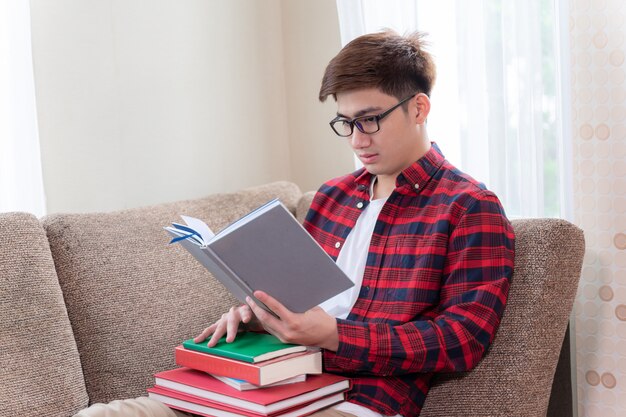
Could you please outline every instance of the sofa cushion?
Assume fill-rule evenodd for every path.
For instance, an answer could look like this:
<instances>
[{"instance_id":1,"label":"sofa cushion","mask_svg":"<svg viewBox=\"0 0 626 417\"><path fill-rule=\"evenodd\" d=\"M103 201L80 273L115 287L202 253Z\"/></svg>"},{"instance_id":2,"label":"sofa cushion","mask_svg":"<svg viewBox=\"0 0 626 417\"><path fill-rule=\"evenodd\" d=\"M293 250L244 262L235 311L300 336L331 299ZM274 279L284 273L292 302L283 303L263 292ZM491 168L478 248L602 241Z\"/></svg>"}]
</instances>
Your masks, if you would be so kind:
<instances>
[{"instance_id":1,"label":"sofa cushion","mask_svg":"<svg viewBox=\"0 0 626 417\"><path fill-rule=\"evenodd\" d=\"M145 395L145 390L154 383L153 373L174 367L174 348L184 340L197 334L237 301L190 255L179 245L168 245L169 237L162 227L180 219L179 215L184 214L203 219L215 232L272 198L278 197L293 213L301 193L297 186L284 181L227 194L218 194L200 199L108 213L90 214L60 214L47 217L44 222L82 362L90 403Z\"/></svg>"},{"instance_id":2,"label":"sofa cushion","mask_svg":"<svg viewBox=\"0 0 626 417\"><path fill-rule=\"evenodd\" d=\"M0 246L0 416L55 416L66 417L86 406L88 400L78 353L45 233L38 219L27 213L0 214L0 235L2 239Z\"/></svg>"}]
</instances>

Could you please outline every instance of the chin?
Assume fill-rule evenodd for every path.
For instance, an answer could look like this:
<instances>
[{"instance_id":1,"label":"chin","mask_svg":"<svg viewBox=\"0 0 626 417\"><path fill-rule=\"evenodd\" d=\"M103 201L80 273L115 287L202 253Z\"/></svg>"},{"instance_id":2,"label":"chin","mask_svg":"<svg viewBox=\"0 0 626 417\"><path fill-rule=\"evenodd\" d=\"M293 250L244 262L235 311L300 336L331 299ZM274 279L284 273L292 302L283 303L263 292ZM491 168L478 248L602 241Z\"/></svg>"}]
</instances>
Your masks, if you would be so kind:
<instances>
[{"instance_id":1,"label":"chin","mask_svg":"<svg viewBox=\"0 0 626 417\"><path fill-rule=\"evenodd\" d=\"M379 175L381 174L380 170L376 169L376 167L369 165L364 165L364 167L370 174L375 175Z\"/></svg>"},{"instance_id":2,"label":"chin","mask_svg":"<svg viewBox=\"0 0 626 417\"><path fill-rule=\"evenodd\" d=\"M389 175L388 170L386 170L382 167L379 165L373 164L371 165L364 165L364 166L367 170L369 172L374 175Z\"/></svg>"}]
</instances>

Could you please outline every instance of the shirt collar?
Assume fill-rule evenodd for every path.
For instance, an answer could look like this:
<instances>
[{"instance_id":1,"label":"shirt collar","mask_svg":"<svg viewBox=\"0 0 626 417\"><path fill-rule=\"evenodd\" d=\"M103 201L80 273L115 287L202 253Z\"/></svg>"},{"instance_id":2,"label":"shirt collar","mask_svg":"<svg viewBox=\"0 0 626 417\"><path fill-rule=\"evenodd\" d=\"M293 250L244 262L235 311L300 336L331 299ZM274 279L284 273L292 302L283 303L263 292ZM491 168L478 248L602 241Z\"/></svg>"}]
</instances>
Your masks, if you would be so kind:
<instances>
[{"instance_id":1,"label":"shirt collar","mask_svg":"<svg viewBox=\"0 0 626 417\"><path fill-rule=\"evenodd\" d=\"M397 188L407 185L416 190L423 188L430 179L439 169L445 160L444 156L435 142L431 142L431 146L427 153L400 173L397 178L396 183ZM359 190L366 190L370 185L373 175L363 168L355 174L357 174L355 181Z\"/></svg>"}]
</instances>

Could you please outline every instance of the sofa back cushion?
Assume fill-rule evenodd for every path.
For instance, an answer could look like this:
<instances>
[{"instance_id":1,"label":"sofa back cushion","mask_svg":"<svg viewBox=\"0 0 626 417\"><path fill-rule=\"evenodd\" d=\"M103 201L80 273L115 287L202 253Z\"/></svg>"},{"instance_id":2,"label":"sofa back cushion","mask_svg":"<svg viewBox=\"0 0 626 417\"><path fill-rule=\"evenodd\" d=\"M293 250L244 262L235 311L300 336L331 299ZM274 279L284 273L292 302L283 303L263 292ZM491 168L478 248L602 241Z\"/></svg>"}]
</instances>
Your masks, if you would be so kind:
<instances>
[{"instance_id":1,"label":"sofa back cushion","mask_svg":"<svg viewBox=\"0 0 626 417\"><path fill-rule=\"evenodd\" d=\"M200 264L179 245L168 245L170 238L162 227L180 221L180 213L203 219L215 232L255 208L277 197L293 212L301 193L295 184L280 182L227 194L217 194L201 199L108 213L92 214L61 214L47 217L44 222L82 362L90 403L103 402L147 394L145 389L154 384L153 373L175 367L174 348L184 340L194 336L237 302Z\"/></svg>"},{"instance_id":2,"label":"sofa back cushion","mask_svg":"<svg viewBox=\"0 0 626 417\"><path fill-rule=\"evenodd\" d=\"M0 214L0 416L52 416L66 417L86 406L88 400L78 353L45 233L38 219L32 215L24 213Z\"/></svg>"}]
</instances>

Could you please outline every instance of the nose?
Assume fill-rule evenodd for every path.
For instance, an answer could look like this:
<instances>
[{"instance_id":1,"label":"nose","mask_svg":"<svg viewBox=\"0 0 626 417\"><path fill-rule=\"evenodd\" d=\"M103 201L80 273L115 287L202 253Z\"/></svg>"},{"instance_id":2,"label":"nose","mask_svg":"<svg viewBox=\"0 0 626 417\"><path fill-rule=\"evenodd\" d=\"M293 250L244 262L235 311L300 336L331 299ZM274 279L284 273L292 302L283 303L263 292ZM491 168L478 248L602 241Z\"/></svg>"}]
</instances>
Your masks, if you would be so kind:
<instances>
[{"instance_id":1,"label":"nose","mask_svg":"<svg viewBox=\"0 0 626 417\"><path fill-rule=\"evenodd\" d=\"M362 132L355 127L353 131L352 135L350 139L351 146L356 149L364 148L370 145L371 139L370 135Z\"/></svg>"}]
</instances>

